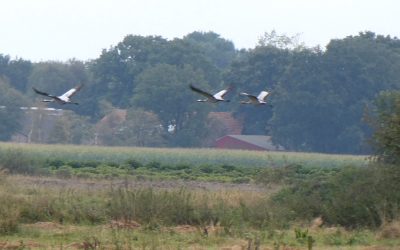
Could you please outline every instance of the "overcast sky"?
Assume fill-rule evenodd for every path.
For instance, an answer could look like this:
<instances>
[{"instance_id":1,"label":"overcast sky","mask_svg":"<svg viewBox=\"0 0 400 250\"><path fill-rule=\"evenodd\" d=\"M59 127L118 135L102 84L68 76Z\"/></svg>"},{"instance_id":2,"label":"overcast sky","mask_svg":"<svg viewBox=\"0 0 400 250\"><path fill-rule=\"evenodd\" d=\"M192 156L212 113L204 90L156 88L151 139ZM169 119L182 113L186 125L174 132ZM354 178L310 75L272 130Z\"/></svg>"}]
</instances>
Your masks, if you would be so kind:
<instances>
[{"instance_id":1,"label":"overcast sky","mask_svg":"<svg viewBox=\"0 0 400 250\"><path fill-rule=\"evenodd\" d=\"M361 31L372 31L378 34L400 37L400 1L396 0L256 0L0 0L0 53L36 62L50 60L65 61L69 59L88 60L98 58L102 50L115 45L127 35L158 35L167 39L180 38L194 31L212 31L233 42L237 48L254 48L260 36L275 29L280 34L291 36L300 33L301 40L308 46L326 46L329 40L357 34Z\"/></svg>"}]
</instances>

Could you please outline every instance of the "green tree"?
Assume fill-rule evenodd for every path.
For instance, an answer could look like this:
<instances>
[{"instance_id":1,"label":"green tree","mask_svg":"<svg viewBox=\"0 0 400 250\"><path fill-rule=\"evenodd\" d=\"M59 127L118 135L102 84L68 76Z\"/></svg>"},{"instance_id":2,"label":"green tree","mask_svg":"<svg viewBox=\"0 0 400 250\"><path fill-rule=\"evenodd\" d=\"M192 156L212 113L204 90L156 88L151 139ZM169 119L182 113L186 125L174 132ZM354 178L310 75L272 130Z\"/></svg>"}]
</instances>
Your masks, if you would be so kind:
<instances>
[{"instance_id":1,"label":"green tree","mask_svg":"<svg viewBox=\"0 0 400 250\"><path fill-rule=\"evenodd\" d=\"M219 34L212 32L193 32L183 37L183 40L194 44L199 47L204 54L206 58L208 58L212 61L214 65L221 69L227 69L232 62L235 58L237 54L234 44L232 42L225 39L221 38Z\"/></svg>"},{"instance_id":2,"label":"green tree","mask_svg":"<svg viewBox=\"0 0 400 250\"><path fill-rule=\"evenodd\" d=\"M21 107L27 106L28 102L24 96L16 90L10 86L8 82L4 79L0 78L0 132L0 140L9 140L13 134L21 129L24 116L24 111L19 108Z\"/></svg>"},{"instance_id":3,"label":"green tree","mask_svg":"<svg viewBox=\"0 0 400 250\"><path fill-rule=\"evenodd\" d=\"M371 142L374 148L377 160L385 163L396 164L400 164L400 91L382 91L374 102L374 109L367 115L366 119L374 130Z\"/></svg>"},{"instance_id":4,"label":"green tree","mask_svg":"<svg viewBox=\"0 0 400 250\"><path fill-rule=\"evenodd\" d=\"M63 94L64 93L71 88L76 86L79 84L86 84L89 80L89 76L85 64L79 61L72 60L67 63L53 62L46 62L34 64L32 71L30 75L28 84L30 96L39 99L43 99L30 90L33 86L45 92L57 95ZM62 109L68 109L80 114L91 114L90 108L93 108L93 105L90 105L93 93L89 93L89 86L85 86L75 97L80 105L79 107L74 105L64 105ZM50 107L59 108L59 104L49 104Z\"/></svg>"},{"instance_id":5,"label":"green tree","mask_svg":"<svg viewBox=\"0 0 400 250\"><path fill-rule=\"evenodd\" d=\"M54 144L69 144L70 139L70 135L67 126L68 125L64 123L65 119L60 118L55 121L53 126L51 130L48 135L48 138L47 143Z\"/></svg>"},{"instance_id":6,"label":"green tree","mask_svg":"<svg viewBox=\"0 0 400 250\"><path fill-rule=\"evenodd\" d=\"M207 81L220 84L221 80L221 70L214 64L217 63L210 58L212 48L205 48L206 41L201 42L193 39L174 39L170 41L158 36L148 36L146 37L129 35L124 38L122 42L108 50L104 50L99 58L90 64L90 69L93 74L95 83L89 91L100 99L104 99L117 108L128 108L130 105L129 100L132 92L138 84L138 77L142 72L159 64L167 64L176 66L182 68L186 65L191 65L193 69L205 72L204 77ZM215 40L220 41L216 37L213 41Z\"/></svg>"},{"instance_id":7,"label":"green tree","mask_svg":"<svg viewBox=\"0 0 400 250\"><path fill-rule=\"evenodd\" d=\"M27 84L28 82L28 78L31 73L32 67L32 62L24 60L20 58L20 59L11 60L9 56L5 56L0 53L0 77L4 77L7 78L11 86L23 93L26 91Z\"/></svg>"},{"instance_id":8,"label":"green tree","mask_svg":"<svg viewBox=\"0 0 400 250\"><path fill-rule=\"evenodd\" d=\"M159 62L160 56L165 49L168 41L158 36L147 36L147 37L128 35L117 45L107 50L104 50L98 59L91 63L90 68L93 73L96 84L89 91L99 98L104 99L116 107L125 108L129 106L129 101L131 93L136 85L135 80L137 76L146 68L151 66Z\"/></svg>"},{"instance_id":9,"label":"green tree","mask_svg":"<svg viewBox=\"0 0 400 250\"><path fill-rule=\"evenodd\" d=\"M315 151L330 152L329 143L326 142L325 138L334 136L337 132L336 126L340 121L335 111L340 101L334 94L328 82L323 77L322 72L322 54L311 50L305 50L294 54L282 80L276 87L274 91L274 114L270 121L271 135L276 143L282 145L289 150Z\"/></svg>"},{"instance_id":10,"label":"green tree","mask_svg":"<svg viewBox=\"0 0 400 250\"><path fill-rule=\"evenodd\" d=\"M165 141L162 135L166 133L164 128L158 118L156 114L140 109L129 109L127 113L126 121L120 126L120 130L118 136L120 138L121 144L129 146L154 147L160 147L165 145Z\"/></svg>"},{"instance_id":11,"label":"green tree","mask_svg":"<svg viewBox=\"0 0 400 250\"><path fill-rule=\"evenodd\" d=\"M274 30L270 31L272 32L266 32L259 38L258 42L258 46L265 47L272 47L280 49L301 50L305 48L305 44L300 41L300 34L296 34L291 36L289 36L285 34L279 34Z\"/></svg>"},{"instance_id":12,"label":"green tree","mask_svg":"<svg viewBox=\"0 0 400 250\"><path fill-rule=\"evenodd\" d=\"M48 133L46 143L61 144L90 144L94 139L94 132L93 127L90 122L88 117L80 116L71 111L64 110L60 116L55 117L54 124L51 129Z\"/></svg>"},{"instance_id":13,"label":"green tree","mask_svg":"<svg viewBox=\"0 0 400 250\"><path fill-rule=\"evenodd\" d=\"M368 32L340 40L332 40L327 47L327 51L323 52L318 49L295 51L274 94L274 115L270 121L271 133L275 141L292 150L303 150L334 153L365 153L369 151L364 139L371 133L362 120L365 107L370 104L379 91L388 89L399 88L400 73L398 69L400 65L399 41L395 39L383 38L372 33Z\"/></svg>"},{"instance_id":14,"label":"green tree","mask_svg":"<svg viewBox=\"0 0 400 250\"><path fill-rule=\"evenodd\" d=\"M224 81L231 83L241 92L245 92L256 95L263 90L271 92L269 100L274 99L275 94L273 93L276 85L282 78L285 72L286 68L290 61L291 55L291 51L287 49L283 49L268 45L263 45L242 53L240 57L234 62L224 77ZM259 106L261 107L247 106L238 104L239 101L236 101L232 109L237 117L244 121L243 134L269 134L267 124L269 119L271 118L273 109L269 106Z\"/></svg>"},{"instance_id":15,"label":"green tree","mask_svg":"<svg viewBox=\"0 0 400 250\"><path fill-rule=\"evenodd\" d=\"M204 77L207 82L214 83L221 83L221 70L215 65L213 60L207 56L207 52L199 43L195 43L189 40L179 39L175 39L170 41L162 56L160 56L160 63L164 63L182 68L186 65L190 65L193 69L204 72Z\"/></svg>"},{"instance_id":16,"label":"green tree","mask_svg":"<svg viewBox=\"0 0 400 250\"><path fill-rule=\"evenodd\" d=\"M144 71L138 78L138 83L133 95L132 102L135 106L140 107L146 110L154 112L159 118L163 127L167 127L171 123L176 124L176 132L173 137L169 138L169 142L175 146L190 146L198 144L202 136L205 132L204 129L208 107L207 105L201 105L195 101L196 96L189 89L189 84L194 84L198 86L207 86L202 72L194 70L191 66L187 65L182 68L175 66L164 64L160 64Z\"/></svg>"}]
</instances>

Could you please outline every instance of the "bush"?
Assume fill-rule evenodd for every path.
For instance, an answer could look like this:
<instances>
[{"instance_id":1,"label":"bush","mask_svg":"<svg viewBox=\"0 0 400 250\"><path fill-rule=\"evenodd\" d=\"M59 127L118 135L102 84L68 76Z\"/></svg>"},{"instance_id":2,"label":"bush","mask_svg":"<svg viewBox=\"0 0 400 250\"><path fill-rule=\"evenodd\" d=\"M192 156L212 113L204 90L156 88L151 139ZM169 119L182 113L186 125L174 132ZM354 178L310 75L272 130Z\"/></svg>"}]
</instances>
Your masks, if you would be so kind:
<instances>
[{"instance_id":1,"label":"bush","mask_svg":"<svg viewBox=\"0 0 400 250\"><path fill-rule=\"evenodd\" d=\"M125 161L125 164L134 169L135 169L139 168L143 166L143 164L138 161L134 159L129 159Z\"/></svg>"},{"instance_id":2,"label":"bush","mask_svg":"<svg viewBox=\"0 0 400 250\"><path fill-rule=\"evenodd\" d=\"M56 176L60 178L71 178L71 177L73 173L73 169L69 166L64 166L60 167L60 168L56 170Z\"/></svg>"},{"instance_id":3,"label":"bush","mask_svg":"<svg viewBox=\"0 0 400 250\"><path fill-rule=\"evenodd\" d=\"M117 220L126 220L124 221L136 220L142 223L148 224L154 221L161 221L167 224L193 224L196 220L194 214L194 201L190 192L184 189L168 191L156 191L151 188L141 189L135 189L119 188L110 192L110 200L108 204L108 213L111 218Z\"/></svg>"},{"instance_id":4,"label":"bush","mask_svg":"<svg viewBox=\"0 0 400 250\"><path fill-rule=\"evenodd\" d=\"M38 166L37 168L38 163L24 153L22 149L9 149L5 150L0 150L0 161L1 167L7 170L11 173L26 174L34 174L38 168Z\"/></svg>"},{"instance_id":5,"label":"bush","mask_svg":"<svg viewBox=\"0 0 400 250\"><path fill-rule=\"evenodd\" d=\"M20 216L20 212L18 208L18 203L21 202L14 197L10 195L6 194L0 194L0 233L1 235L14 233L18 231L19 220Z\"/></svg>"},{"instance_id":6,"label":"bush","mask_svg":"<svg viewBox=\"0 0 400 250\"><path fill-rule=\"evenodd\" d=\"M400 91L382 91L375 101L375 109L366 119L374 130L373 136L371 143L374 147L377 160L381 162L392 164L400 164L400 114Z\"/></svg>"},{"instance_id":7,"label":"bush","mask_svg":"<svg viewBox=\"0 0 400 250\"><path fill-rule=\"evenodd\" d=\"M380 230L380 237L384 239L396 239L400 238L400 221L393 221L395 222L388 223L382 226L382 227Z\"/></svg>"},{"instance_id":8,"label":"bush","mask_svg":"<svg viewBox=\"0 0 400 250\"><path fill-rule=\"evenodd\" d=\"M290 220L310 220L321 215L326 224L331 225L340 225L345 227L358 228L366 227L375 228L379 227L384 221L395 219L399 213L400 195L400 188L397 183L400 183L400 169L392 166L371 166L367 167L343 167L338 172L333 172L329 175L321 174L297 182L283 189L271 198L272 203L277 211L282 216ZM287 212L282 214L281 208L285 208Z\"/></svg>"}]
</instances>

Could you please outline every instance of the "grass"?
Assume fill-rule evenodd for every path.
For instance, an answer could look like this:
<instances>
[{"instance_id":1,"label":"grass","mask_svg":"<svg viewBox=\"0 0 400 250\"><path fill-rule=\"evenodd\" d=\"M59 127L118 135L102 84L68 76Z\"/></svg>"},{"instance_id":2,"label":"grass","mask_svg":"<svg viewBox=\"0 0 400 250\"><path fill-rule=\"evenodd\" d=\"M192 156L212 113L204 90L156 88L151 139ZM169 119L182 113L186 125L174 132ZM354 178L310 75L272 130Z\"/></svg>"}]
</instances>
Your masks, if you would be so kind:
<instances>
[{"instance_id":1,"label":"grass","mask_svg":"<svg viewBox=\"0 0 400 250\"><path fill-rule=\"evenodd\" d=\"M181 164L200 165L208 164L213 165L232 165L240 167L254 167L281 166L294 163L306 166L333 167L348 165L358 166L368 164L367 156L325 154L313 153L281 152L251 151L239 150L204 149L164 148L124 147L100 147L94 146L60 145L25 144L9 143L0 143L0 150L21 150L33 158L44 158L49 160L56 159L82 161L96 161L122 163L128 160L133 159L144 164L155 162L159 162L167 165L170 164L177 165Z\"/></svg>"},{"instance_id":2,"label":"grass","mask_svg":"<svg viewBox=\"0 0 400 250\"><path fill-rule=\"evenodd\" d=\"M361 166L368 164L366 156L317 154L288 152L267 152L232 150L200 149L182 149L123 147L106 147L63 145L24 144L8 143L0 143L0 165L12 173L18 173L42 175L50 175L68 178L72 177L89 178L133 178L139 180L187 180L213 182L246 183L254 182L263 170L267 168L282 167L295 164L311 168L319 168L331 169L346 165Z\"/></svg>"},{"instance_id":3,"label":"grass","mask_svg":"<svg viewBox=\"0 0 400 250\"><path fill-rule=\"evenodd\" d=\"M0 164L12 173L33 173L38 165L43 172L35 172L35 176L9 174L0 170L0 248L29 249L62 249L66 248L105 249L255 249L257 245L266 249L309 249L310 244L317 249L366 249L371 246L378 246L382 249L393 249L400 244L400 222L385 228L347 230L340 227L313 226L309 221L297 221L300 217L294 216L292 207L276 207L271 198L298 197L294 204L294 199L282 200L296 209L310 203L295 193L281 193L288 185L301 184L307 194L307 188L330 187L327 183L346 170L343 166L364 166L369 163L366 156L314 154L286 152L263 152L207 149L174 149L152 148L106 147L60 145L37 145L0 143ZM255 185L255 179L270 185L266 186ZM364 172L368 168L357 168Z\"/></svg>"},{"instance_id":4,"label":"grass","mask_svg":"<svg viewBox=\"0 0 400 250\"><path fill-rule=\"evenodd\" d=\"M134 249L248 249L250 243L254 250L258 241L261 249L308 249L307 243L295 237L293 229L278 231L257 231L249 229L238 235L228 235L222 230L216 230L206 236L201 229L191 226L184 226L164 227L153 230L142 228L131 229L127 228L113 228L111 224L97 225L62 225L50 222L42 223L26 224L22 225L20 230L17 234L0 237L0 245L6 242L11 246L22 246L29 249ZM378 238L375 232L366 230L360 231L347 231L340 229L323 228L316 230L310 230L309 233L314 240L313 249L359 249L398 249L400 240L385 241Z\"/></svg>"},{"instance_id":5,"label":"grass","mask_svg":"<svg viewBox=\"0 0 400 250\"><path fill-rule=\"evenodd\" d=\"M190 186L186 188L166 186L157 186L159 182L143 182L141 187L138 183L125 180L103 180L63 179L51 177L38 177L2 174L0 188L0 199L6 199L0 205L0 210L11 205L13 209L4 211L14 215L9 218L16 227L12 226L10 231L0 232L0 248L4 248L25 249L150 249L247 249L250 243L254 249L258 241L262 249L307 249L307 237L312 237L314 249L366 249L370 246L382 246L378 249L393 249L400 244L400 223L393 223L376 231L363 229L349 230L339 227L326 227L307 222L294 223L286 228L277 229L272 225L255 223L262 219L268 209L268 197L279 189L252 188L244 189L239 185L221 184L217 187L212 184L204 187Z\"/></svg>"}]
</instances>

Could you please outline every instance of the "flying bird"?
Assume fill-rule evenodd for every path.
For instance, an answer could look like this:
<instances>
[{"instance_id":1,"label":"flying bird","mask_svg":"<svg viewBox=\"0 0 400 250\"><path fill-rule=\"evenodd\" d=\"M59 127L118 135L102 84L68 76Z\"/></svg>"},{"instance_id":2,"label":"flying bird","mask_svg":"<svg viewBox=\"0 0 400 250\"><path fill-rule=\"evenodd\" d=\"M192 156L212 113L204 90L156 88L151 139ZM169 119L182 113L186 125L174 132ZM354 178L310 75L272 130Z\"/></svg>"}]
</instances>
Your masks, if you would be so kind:
<instances>
[{"instance_id":1,"label":"flying bird","mask_svg":"<svg viewBox=\"0 0 400 250\"><path fill-rule=\"evenodd\" d=\"M52 99L45 99L41 101L45 102L54 102L54 101L60 104L73 104L78 105L78 103L74 102L72 102L70 98L80 90L83 86L83 84L81 84L69 90L65 93L59 96L52 95L45 92L40 91L33 87L32 88L37 94L49 97Z\"/></svg>"},{"instance_id":2,"label":"flying bird","mask_svg":"<svg viewBox=\"0 0 400 250\"><path fill-rule=\"evenodd\" d=\"M201 102L209 102L213 103L222 102L228 102L231 100L225 100L224 97L226 94L230 89L231 88L229 88L222 90L215 94L214 95L204 91L192 85L190 85L190 89L193 91L198 93L206 97L206 99L200 99L196 101Z\"/></svg>"},{"instance_id":3,"label":"flying bird","mask_svg":"<svg viewBox=\"0 0 400 250\"><path fill-rule=\"evenodd\" d=\"M256 96L243 92L240 93L240 95L249 97L247 101L242 101L239 103L243 104L247 104L262 105L267 104L266 99L269 94L269 92L267 91L261 91L258 96Z\"/></svg>"}]
</instances>

